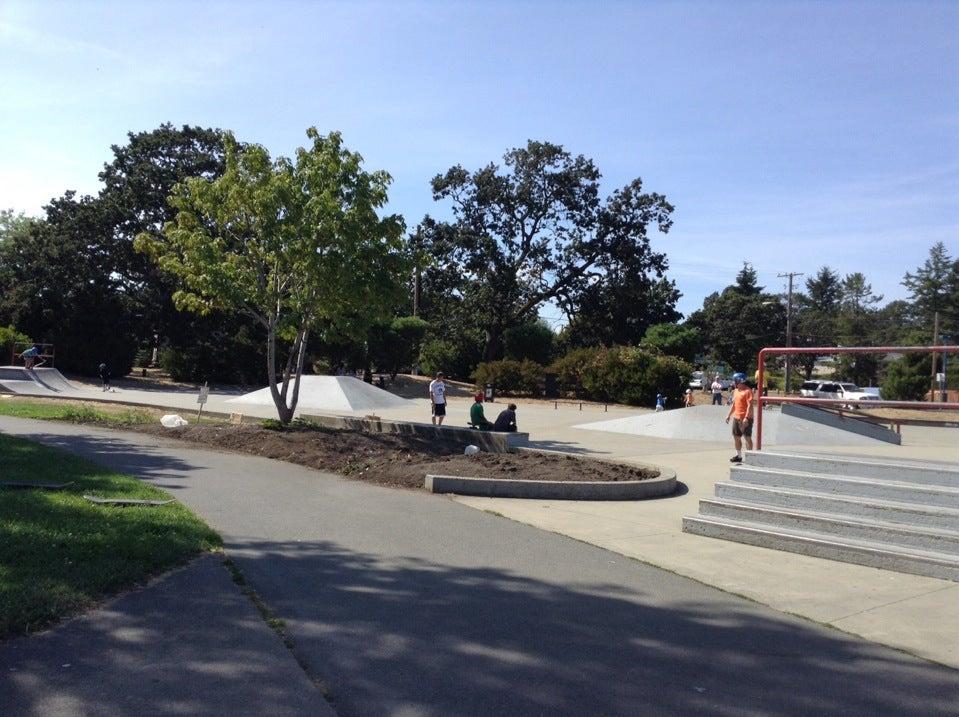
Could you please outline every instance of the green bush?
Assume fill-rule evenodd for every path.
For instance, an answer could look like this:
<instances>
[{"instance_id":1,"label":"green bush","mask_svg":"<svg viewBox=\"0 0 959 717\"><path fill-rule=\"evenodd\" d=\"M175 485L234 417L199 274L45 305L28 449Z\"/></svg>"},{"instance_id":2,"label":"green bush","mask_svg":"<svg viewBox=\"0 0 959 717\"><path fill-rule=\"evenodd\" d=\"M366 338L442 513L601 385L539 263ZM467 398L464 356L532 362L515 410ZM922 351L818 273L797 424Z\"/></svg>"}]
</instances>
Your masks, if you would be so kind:
<instances>
[{"instance_id":1,"label":"green bush","mask_svg":"<svg viewBox=\"0 0 959 717\"><path fill-rule=\"evenodd\" d=\"M419 355L419 363L421 371L424 375L433 375L439 371L443 371L448 377L465 380L469 377L476 366L476 360L479 350L469 338L465 337L455 342L444 339L434 339L424 342L421 347Z\"/></svg>"},{"instance_id":2,"label":"green bush","mask_svg":"<svg viewBox=\"0 0 959 717\"><path fill-rule=\"evenodd\" d=\"M540 395L545 377L545 367L531 360L517 361L509 359L479 364L471 376L480 389L490 382L495 385L497 393L504 396L513 395L521 395L536 396Z\"/></svg>"},{"instance_id":3,"label":"green bush","mask_svg":"<svg viewBox=\"0 0 959 717\"><path fill-rule=\"evenodd\" d=\"M0 361L5 362L12 357L15 345L18 343L29 343L31 340L29 336L18 331L12 326L4 327L0 325ZM21 351L26 348L28 347L22 347Z\"/></svg>"},{"instance_id":4,"label":"green bush","mask_svg":"<svg viewBox=\"0 0 959 717\"><path fill-rule=\"evenodd\" d=\"M555 342L555 334L546 322L540 319L507 329L504 334L504 348L505 358L518 361L528 360L545 365L551 360Z\"/></svg>"},{"instance_id":5,"label":"green bush","mask_svg":"<svg viewBox=\"0 0 959 717\"><path fill-rule=\"evenodd\" d=\"M559 378L565 390L570 391L580 398L596 401L653 406L658 392L667 397L667 405L680 405L692 366L678 357L660 355L642 348L625 347L578 349L554 363L550 368Z\"/></svg>"},{"instance_id":6,"label":"green bush","mask_svg":"<svg viewBox=\"0 0 959 717\"><path fill-rule=\"evenodd\" d=\"M881 397L886 400L905 400L916 401L924 398L929 389L931 360L929 356L915 355L907 355L892 362L889 366L880 387Z\"/></svg>"}]
</instances>

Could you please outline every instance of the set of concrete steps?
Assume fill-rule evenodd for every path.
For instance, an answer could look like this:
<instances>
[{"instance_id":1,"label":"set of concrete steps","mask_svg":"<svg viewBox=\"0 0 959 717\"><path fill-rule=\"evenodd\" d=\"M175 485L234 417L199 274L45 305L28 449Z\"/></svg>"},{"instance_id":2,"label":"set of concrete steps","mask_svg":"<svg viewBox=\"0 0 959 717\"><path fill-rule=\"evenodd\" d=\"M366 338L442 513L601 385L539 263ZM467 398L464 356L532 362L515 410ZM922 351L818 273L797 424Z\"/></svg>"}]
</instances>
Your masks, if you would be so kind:
<instances>
[{"instance_id":1,"label":"set of concrete steps","mask_svg":"<svg viewBox=\"0 0 959 717\"><path fill-rule=\"evenodd\" d=\"M959 581L959 465L838 456L788 454L763 451L746 453L743 464L732 467L729 480L715 484L715 498L700 500L700 515L684 518L683 531L700 535L903 572Z\"/></svg>"}]
</instances>

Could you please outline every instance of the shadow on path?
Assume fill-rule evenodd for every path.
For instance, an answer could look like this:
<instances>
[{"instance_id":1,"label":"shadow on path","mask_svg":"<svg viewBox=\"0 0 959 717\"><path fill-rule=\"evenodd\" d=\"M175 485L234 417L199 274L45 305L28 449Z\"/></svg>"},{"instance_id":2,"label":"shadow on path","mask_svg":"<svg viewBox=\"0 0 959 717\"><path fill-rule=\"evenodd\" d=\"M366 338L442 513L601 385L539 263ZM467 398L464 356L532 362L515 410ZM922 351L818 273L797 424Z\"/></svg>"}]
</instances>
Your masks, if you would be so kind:
<instances>
[{"instance_id":1,"label":"shadow on path","mask_svg":"<svg viewBox=\"0 0 959 717\"><path fill-rule=\"evenodd\" d=\"M742 600L653 604L645 593L611 584L556 585L495 569L466 569L415 559L384 562L329 542L252 542L228 547L246 574L277 615L285 619L296 642L295 653L313 677L328 683L337 714L524 715L748 714L783 715L862 714L953 715L959 696L959 673L784 616L764 618ZM311 599L289 599L282 586L292 584ZM596 549L596 558L615 557Z\"/></svg>"}]
</instances>

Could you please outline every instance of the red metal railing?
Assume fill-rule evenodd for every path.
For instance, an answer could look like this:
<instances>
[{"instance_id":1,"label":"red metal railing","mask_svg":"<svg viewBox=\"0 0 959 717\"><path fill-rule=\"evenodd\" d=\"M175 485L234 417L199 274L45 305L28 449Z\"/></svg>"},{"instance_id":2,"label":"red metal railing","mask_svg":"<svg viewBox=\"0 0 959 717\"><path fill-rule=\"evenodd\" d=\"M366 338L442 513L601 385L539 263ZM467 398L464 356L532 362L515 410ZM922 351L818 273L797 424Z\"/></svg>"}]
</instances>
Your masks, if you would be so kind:
<instances>
[{"instance_id":1,"label":"red metal railing","mask_svg":"<svg viewBox=\"0 0 959 717\"><path fill-rule=\"evenodd\" d=\"M810 405L844 405L857 404L871 408L892 407L907 409L916 409L959 410L959 403L944 403L905 401L832 399L818 399L786 396L780 397L763 396L761 388L764 384L766 357L772 355L790 355L805 354L824 355L847 354L892 353L959 353L959 346L928 346L914 347L885 346L875 347L766 347L758 353L757 401L756 434L755 450L762 450L763 406L768 403L773 404L798 403Z\"/></svg>"}]
</instances>

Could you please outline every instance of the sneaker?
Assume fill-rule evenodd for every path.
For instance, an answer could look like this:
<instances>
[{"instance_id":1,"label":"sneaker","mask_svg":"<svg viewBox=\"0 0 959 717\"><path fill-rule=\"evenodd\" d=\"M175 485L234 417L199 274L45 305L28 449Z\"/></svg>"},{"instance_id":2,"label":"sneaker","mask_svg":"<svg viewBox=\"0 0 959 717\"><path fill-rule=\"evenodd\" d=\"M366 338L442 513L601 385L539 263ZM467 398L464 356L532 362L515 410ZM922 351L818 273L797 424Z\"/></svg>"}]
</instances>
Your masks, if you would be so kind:
<instances>
[{"instance_id":1,"label":"sneaker","mask_svg":"<svg viewBox=\"0 0 959 717\"><path fill-rule=\"evenodd\" d=\"M741 463L743 458L739 455L733 456L730 460L731 463Z\"/></svg>"}]
</instances>

